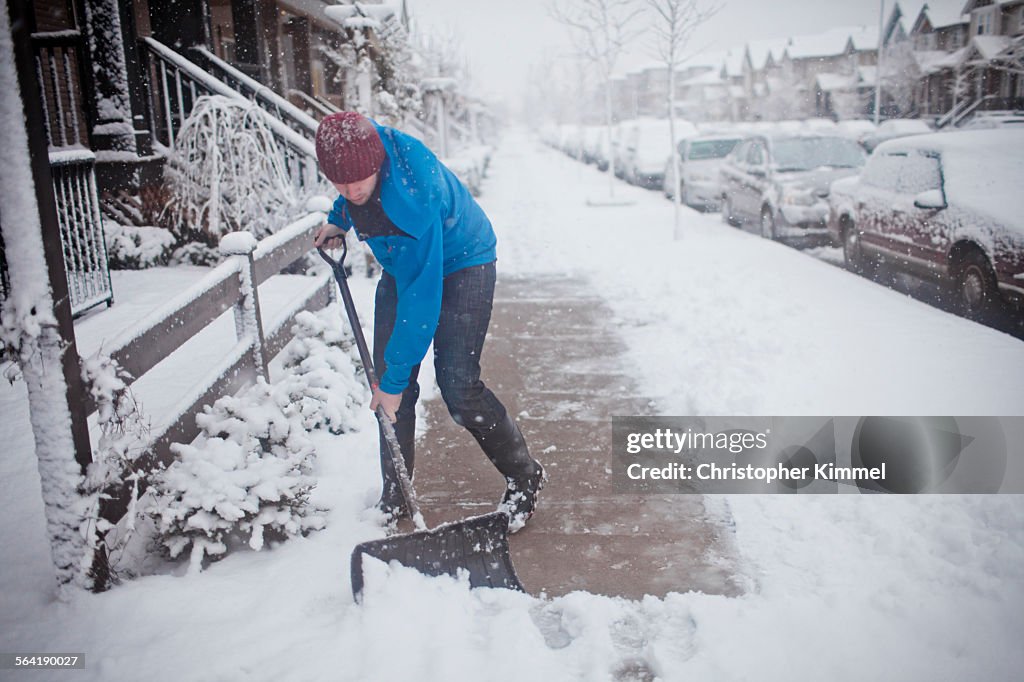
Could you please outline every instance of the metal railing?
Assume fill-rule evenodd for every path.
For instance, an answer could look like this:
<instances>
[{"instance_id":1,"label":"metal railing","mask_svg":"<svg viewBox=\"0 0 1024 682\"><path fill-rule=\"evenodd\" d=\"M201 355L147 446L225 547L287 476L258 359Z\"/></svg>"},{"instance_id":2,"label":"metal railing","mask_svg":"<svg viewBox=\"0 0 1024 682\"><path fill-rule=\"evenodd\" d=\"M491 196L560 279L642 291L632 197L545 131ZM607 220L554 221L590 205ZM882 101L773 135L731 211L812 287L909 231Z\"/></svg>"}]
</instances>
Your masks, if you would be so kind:
<instances>
[{"instance_id":1,"label":"metal railing","mask_svg":"<svg viewBox=\"0 0 1024 682\"><path fill-rule=\"evenodd\" d=\"M143 52L150 80L152 122L157 141L166 147L173 147L176 138L199 97L207 95L219 95L247 103L255 102L259 105L273 93L267 90L250 98L205 71L197 65L159 42L148 37L142 39ZM274 94L283 104L274 110L282 112L280 116L263 106L269 114L265 120L283 154L288 175L294 187L301 193L317 191L321 186L314 146L311 140L316 131L316 121ZM246 75L236 72L241 77L250 80ZM300 126L304 132L295 129Z\"/></svg>"},{"instance_id":2,"label":"metal railing","mask_svg":"<svg viewBox=\"0 0 1024 682\"><path fill-rule=\"evenodd\" d=\"M287 94L292 100L296 100L302 103L306 108L307 112L315 112L309 115L321 120L325 116L341 111L336 107L330 105L320 98L314 97L300 90L294 89L290 89Z\"/></svg>"},{"instance_id":3,"label":"metal railing","mask_svg":"<svg viewBox=\"0 0 1024 682\"><path fill-rule=\"evenodd\" d=\"M218 57L203 47L194 47L189 50L190 56L194 56L196 62L207 72L239 94L252 101L293 130L308 139L314 139L318 123L315 119L269 88Z\"/></svg>"},{"instance_id":4,"label":"metal railing","mask_svg":"<svg viewBox=\"0 0 1024 682\"><path fill-rule=\"evenodd\" d=\"M935 124L938 129L950 124L959 125L971 116L979 112L998 111L1019 111L1024 110L1024 98L1018 97L1003 97L996 95L987 95L980 98L963 101L938 119Z\"/></svg>"},{"instance_id":5,"label":"metal railing","mask_svg":"<svg viewBox=\"0 0 1024 682\"><path fill-rule=\"evenodd\" d=\"M100 304L112 304L113 296L105 240L94 171L95 155L86 148L50 151L49 159L72 313L78 315Z\"/></svg>"}]
</instances>

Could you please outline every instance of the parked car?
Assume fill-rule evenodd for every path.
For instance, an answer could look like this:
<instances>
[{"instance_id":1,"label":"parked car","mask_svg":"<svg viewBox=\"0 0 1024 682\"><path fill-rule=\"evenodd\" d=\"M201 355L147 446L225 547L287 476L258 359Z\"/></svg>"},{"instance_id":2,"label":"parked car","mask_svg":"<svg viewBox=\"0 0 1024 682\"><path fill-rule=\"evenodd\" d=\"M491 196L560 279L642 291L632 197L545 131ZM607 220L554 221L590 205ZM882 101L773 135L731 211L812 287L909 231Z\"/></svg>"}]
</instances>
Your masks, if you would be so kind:
<instances>
[{"instance_id":1,"label":"parked car","mask_svg":"<svg viewBox=\"0 0 1024 682\"><path fill-rule=\"evenodd\" d=\"M827 198L829 185L836 179L858 173L865 161L865 153L855 142L839 135L779 133L749 136L738 144L722 166L723 203L722 214L724 221L734 225L752 223L758 226L763 237L799 241L825 242L829 239L827 224L829 213Z\"/></svg>"},{"instance_id":2,"label":"parked car","mask_svg":"<svg viewBox=\"0 0 1024 682\"><path fill-rule=\"evenodd\" d=\"M567 128L564 137L562 151L573 159L579 160L583 160L584 127L579 125L572 125Z\"/></svg>"},{"instance_id":3,"label":"parked car","mask_svg":"<svg viewBox=\"0 0 1024 682\"><path fill-rule=\"evenodd\" d=\"M925 121L918 119L890 119L880 123L875 132L864 137L861 142L865 149L870 152L881 143L891 139L913 135L928 134L933 132Z\"/></svg>"},{"instance_id":4,"label":"parked car","mask_svg":"<svg viewBox=\"0 0 1024 682\"><path fill-rule=\"evenodd\" d=\"M869 136L875 133L877 129L873 122L865 119L849 119L838 122L836 132L843 135L860 142Z\"/></svg>"},{"instance_id":5,"label":"parked car","mask_svg":"<svg viewBox=\"0 0 1024 682\"><path fill-rule=\"evenodd\" d=\"M625 140L633 136L633 130L638 124L636 120L631 119L616 123L613 127L610 143L613 172L616 177L624 178L626 150Z\"/></svg>"},{"instance_id":6,"label":"parked car","mask_svg":"<svg viewBox=\"0 0 1024 682\"><path fill-rule=\"evenodd\" d=\"M837 132L837 123L831 119L825 118L807 118L802 123L802 129L809 132L824 133L833 133Z\"/></svg>"},{"instance_id":7,"label":"parked car","mask_svg":"<svg viewBox=\"0 0 1024 682\"><path fill-rule=\"evenodd\" d=\"M666 155L673 145L670 135L669 121L664 119L637 119L632 125L623 127L623 135L620 141L622 172L622 177L630 183L649 188L662 188ZM675 123L675 142L698 135L696 127L690 122L678 119Z\"/></svg>"},{"instance_id":8,"label":"parked car","mask_svg":"<svg viewBox=\"0 0 1024 682\"><path fill-rule=\"evenodd\" d=\"M708 210L715 210L719 208L722 191L719 176L724 159L735 147L741 138L735 135L702 135L681 141L677 144L680 167L679 187L681 202L693 207ZM675 198L676 190L672 166L673 160L671 156L665 164L663 188L668 198Z\"/></svg>"},{"instance_id":9,"label":"parked car","mask_svg":"<svg viewBox=\"0 0 1024 682\"><path fill-rule=\"evenodd\" d=\"M1024 165L1024 159L1016 151L1024 148L1024 129L964 131L916 136L883 143L875 150L859 178L838 182L832 185L830 231L842 243L847 264L853 270L870 271L882 260L901 270L953 284L964 313L984 318L1006 300L1020 302L1024 297Z\"/></svg>"},{"instance_id":10,"label":"parked car","mask_svg":"<svg viewBox=\"0 0 1024 682\"><path fill-rule=\"evenodd\" d=\"M965 124L960 128L963 130L973 130L999 128L1020 128L1024 129L1024 112L982 112L976 114Z\"/></svg>"},{"instance_id":11,"label":"parked car","mask_svg":"<svg viewBox=\"0 0 1024 682\"><path fill-rule=\"evenodd\" d=\"M582 160L589 164L595 164L601 172L608 168L610 153L608 130L605 125L589 125L584 127L582 150Z\"/></svg>"}]
</instances>

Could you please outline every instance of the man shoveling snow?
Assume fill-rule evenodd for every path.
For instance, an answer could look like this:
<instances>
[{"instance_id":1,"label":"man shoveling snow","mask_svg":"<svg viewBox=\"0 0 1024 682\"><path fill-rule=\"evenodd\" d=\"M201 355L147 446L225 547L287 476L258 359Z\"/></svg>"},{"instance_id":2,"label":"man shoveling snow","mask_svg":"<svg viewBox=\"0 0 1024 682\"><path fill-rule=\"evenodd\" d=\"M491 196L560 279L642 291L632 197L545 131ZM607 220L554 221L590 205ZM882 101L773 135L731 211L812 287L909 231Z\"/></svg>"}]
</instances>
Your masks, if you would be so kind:
<instances>
[{"instance_id":1,"label":"man shoveling snow","mask_svg":"<svg viewBox=\"0 0 1024 682\"><path fill-rule=\"evenodd\" d=\"M510 515L509 531L520 530L534 512L538 494L546 479L543 467L531 457L521 431L498 398L480 380L480 360L492 310L496 271L496 236L486 215L460 180L417 139L350 111L325 116L316 133L316 150L321 170L340 193L324 225L317 230L313 245L328 248L338 245L350 228L366 242L384 270L376 289L372 359L381 384L374 387L370 410L381 407L393 423L407 470L411 477L414 465L415 406L419 395L418 369L432 340L436 378L443 399L454 421L468 430L508 484L498 508ZM395 469L381 435L382 494L378 506L390 521L408 515Z\"/></svg>"}]
</instances>

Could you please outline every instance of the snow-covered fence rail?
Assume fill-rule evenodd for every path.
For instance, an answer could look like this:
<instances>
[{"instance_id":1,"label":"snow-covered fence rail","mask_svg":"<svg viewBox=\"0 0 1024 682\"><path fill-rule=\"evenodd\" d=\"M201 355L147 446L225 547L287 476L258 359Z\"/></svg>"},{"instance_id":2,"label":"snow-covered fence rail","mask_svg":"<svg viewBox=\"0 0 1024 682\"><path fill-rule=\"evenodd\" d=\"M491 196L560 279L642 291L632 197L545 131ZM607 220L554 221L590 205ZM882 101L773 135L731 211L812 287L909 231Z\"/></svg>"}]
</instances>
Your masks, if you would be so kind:
<instances>
[{"instance_id":1,"label":"snow-covered fence rail","mask_svg":"<svg viewBox=\"0 0 1024 682\"><path fill-rule=\"evenodd\" d=\"M49 152L49 159L69 292L72 314L77 315L95 306L114 301L94 170L95 155L88 149L68 149Z\"/></svg>"},{"instance_id":2,"label":"snow-covered fence rail","mask_svg":"<svg viewBox=\"0 0 1024 682\"><path fill-rule=\"evenodd\" d=\"M322 213L312 213L258 243L246 233L233 233L222 240L222 249L229 257L199 282L169 301L115 341L110 355L133 379L137 379L230 309L234 309L237 342L217 365L176 405L160 430L151 434L151 445L136 468L145 469L155 464L167 464L172 460L171 443L190 443L200 433L195 418L204 405L213 403L218 397L234 394L260 376L267 378L267 363L290 341L295 318L301 311L321 309L329 302L332 280L326 274L311 281L311 287L269 325L264 325L259 304L259 285L310 250L310 231L325 218ZM122 481L104 506L103 516L115 522L128 508L130 484Z\"/></svg>"},{"instance_id":3,"label":"snow-covered fence rail","mask_svg":"<svg viewBox=\"0 0 1024 682\"><path fill-rule=\"evenodd\" d=\"M150 80L152 120L158 141L167 147L171 147L199 97L206 95L220 95L244 102L252 101L239 91L205 71L196 64L154 39L148 37L142 39L143 51ZM262 91L251 96L267 113L266 122L284 155L288 174L293 185L301 192L314 191L320 182L314 146L310 138L315 134L317 122L303 112L261 85ZM272 109L261 104L272 94L281 101Z\"/></svg>"}]
</instances>

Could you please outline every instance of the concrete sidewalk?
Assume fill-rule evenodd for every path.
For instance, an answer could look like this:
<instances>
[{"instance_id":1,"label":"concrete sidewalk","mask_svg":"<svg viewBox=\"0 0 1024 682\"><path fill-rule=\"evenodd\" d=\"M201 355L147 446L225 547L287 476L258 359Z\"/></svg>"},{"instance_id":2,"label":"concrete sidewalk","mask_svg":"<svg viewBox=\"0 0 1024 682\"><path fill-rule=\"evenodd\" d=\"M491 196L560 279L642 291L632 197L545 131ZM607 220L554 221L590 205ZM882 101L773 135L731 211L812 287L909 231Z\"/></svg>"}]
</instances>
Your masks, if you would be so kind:
<instances>
[{"instance_id":1,"label":"concrete sidewalk","mask_svg":"<svg viewBox=\"0 0 1024 682\"><path fill-rule=\"evenodd\" d=\"M734 595L739 593L731 534L706 514L702 497L694 495L623 495L611 490L611 416L650 414L650 407L619 361L626 349L609 323L612 314L601 299L588 295L586 281L561 277L511 279L500 276L491 325L483 359L483 379L517 418L534 456L544 463L550 479L540 498L539 511L524 530L510 537L513 560L528 591L556 597L577 590L629 598L689 591ZM429 526L493 510L505 484L469 434L453 423L439 398L427 404L430 430L417 444L416 489Z\"/></svg>"}]
</instances>

